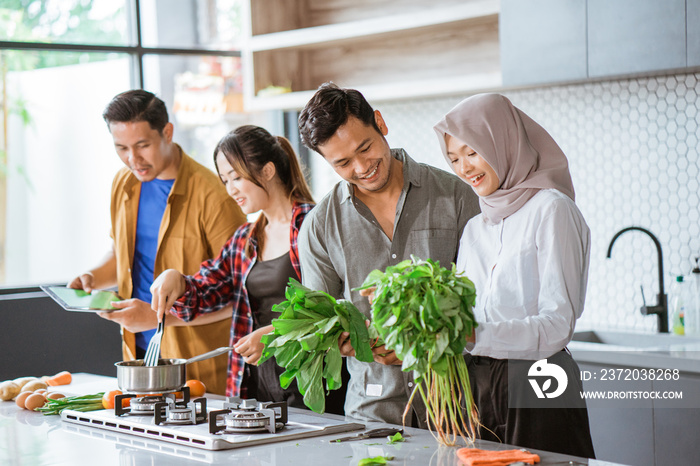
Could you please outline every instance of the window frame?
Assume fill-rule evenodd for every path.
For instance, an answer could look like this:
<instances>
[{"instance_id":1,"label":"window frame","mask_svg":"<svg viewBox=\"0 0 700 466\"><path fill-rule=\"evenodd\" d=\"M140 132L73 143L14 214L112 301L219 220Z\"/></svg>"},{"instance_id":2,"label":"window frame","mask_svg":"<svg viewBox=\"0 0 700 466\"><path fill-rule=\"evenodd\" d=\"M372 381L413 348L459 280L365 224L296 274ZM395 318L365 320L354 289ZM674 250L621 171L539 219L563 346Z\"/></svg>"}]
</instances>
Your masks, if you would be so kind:
<instances>
[{"instance_id":1,"label":"window frame","mask_svg":"<svg viewBox=\"0 0 700 466\"><path fill-rule=\"evenodd\" d=\"M66 43L27 41L12 41L0 40L0 50L35 51L77 52L98 53L119 53L128 55L131 59L130 70L130 84L132 88L144 89L144 59L145 55L164 56L212 56L241 58L241 50L226 50L196 47L185 48L177 47L147 47L142 44L142 37L141 4L140 0L127 0L126 5L129 9L128 13L133 20L130 25L131 31L131 37L136 45L108 45L77 43ZM38 285L8 285L0 284L0 304L3 300L34 298L44 296Z\"/></svg>"},{"instance_id":2,"label":"window frame","mask_svg":"<svg viewBox=\"0 0 700 466\"><path fill-rule=\"evenodd\" d=\"M52 51L106 53L119 53L128 54L131 58L131 87L143 89L144 84L143 61L145 55L164 55L168 56L181 55L235 57L240 58L242 53L238 50L216 50L208 48L193 48L147 47L142 44L141 23L141 0L127 0L133 20L131 24L131 36L135 41L135 45L107 45L76 43L51 43L31 41L0 41L0 49L32 51Z\"/></svg>"}]
</instances>

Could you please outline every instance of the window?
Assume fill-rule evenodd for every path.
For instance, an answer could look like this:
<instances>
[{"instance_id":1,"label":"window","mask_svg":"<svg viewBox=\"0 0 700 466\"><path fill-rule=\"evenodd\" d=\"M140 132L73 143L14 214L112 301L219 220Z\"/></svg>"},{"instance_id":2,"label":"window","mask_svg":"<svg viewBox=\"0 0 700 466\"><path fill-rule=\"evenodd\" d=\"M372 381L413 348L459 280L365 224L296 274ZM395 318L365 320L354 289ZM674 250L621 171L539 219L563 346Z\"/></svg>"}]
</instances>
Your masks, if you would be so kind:
<instances>
[{"instance_id":1,"label":"window","mask_svg":"<svg viewBox=\"0 0 700 466\"><path fill-rule=\"evenodd\" d=\"M240 54L237 47L240 30L240 0L0 0L0 285L11 286L66 282L81 272L96 265L111 245L109 212L111 181L122 165L114 151L112 140L100 114L113 95L131 88L143 88L155 93L166 102L175 130L175 139L187 153L212 169L212 150L218 140L235 125L250 123L269 127L268 116L243 113Z\"/></svg>"}]
</instances>

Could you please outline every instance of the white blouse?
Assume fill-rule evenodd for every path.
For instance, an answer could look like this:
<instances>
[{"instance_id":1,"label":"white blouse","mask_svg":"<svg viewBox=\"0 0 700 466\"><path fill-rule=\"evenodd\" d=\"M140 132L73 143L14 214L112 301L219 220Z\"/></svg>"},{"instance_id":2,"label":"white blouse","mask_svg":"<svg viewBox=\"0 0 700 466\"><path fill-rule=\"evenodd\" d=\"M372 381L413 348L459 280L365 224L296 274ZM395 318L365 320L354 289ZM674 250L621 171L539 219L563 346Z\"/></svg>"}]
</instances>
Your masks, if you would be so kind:
<instances>
[{"instance_id":1,"label":"white blouse","mask_svg":"<svg viewBox=\"0 0 700 466\"><path fill-rule=\"evenodd\" d=\"M546 358L563 349L571 339L576 321L583 312L587 282L590 248L590 231L579 209L569 197L554 189L547 189L539 192L516 212L495 225L488 225L480 215L470 219L462 234L456 266L475 284L477 294L474 312L478 325L475 335L476 344L467 346L471 354L503 359L539 359Z\"/></svg>"}]
</instances>

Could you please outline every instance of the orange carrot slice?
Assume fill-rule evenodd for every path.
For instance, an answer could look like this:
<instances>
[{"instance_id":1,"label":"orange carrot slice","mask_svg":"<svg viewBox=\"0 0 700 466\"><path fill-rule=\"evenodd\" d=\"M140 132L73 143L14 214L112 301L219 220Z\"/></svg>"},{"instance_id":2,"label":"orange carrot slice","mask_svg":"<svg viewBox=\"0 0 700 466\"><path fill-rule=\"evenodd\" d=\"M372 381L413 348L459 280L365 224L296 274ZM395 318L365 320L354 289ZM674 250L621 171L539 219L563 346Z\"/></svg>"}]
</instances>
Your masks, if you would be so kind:
<instances>
[{"instance_id":1,"label":"orange carrot slice","mask_svg":"<svg viewBox=\"0 0 700 466\"><path fill-rule=\"evenodd\" d=\"M71 383L72 379L71 373L67 371L62 371L51 377L46 380L47 385L52 386L66 385Z\"/></svg>"}]
</instances>

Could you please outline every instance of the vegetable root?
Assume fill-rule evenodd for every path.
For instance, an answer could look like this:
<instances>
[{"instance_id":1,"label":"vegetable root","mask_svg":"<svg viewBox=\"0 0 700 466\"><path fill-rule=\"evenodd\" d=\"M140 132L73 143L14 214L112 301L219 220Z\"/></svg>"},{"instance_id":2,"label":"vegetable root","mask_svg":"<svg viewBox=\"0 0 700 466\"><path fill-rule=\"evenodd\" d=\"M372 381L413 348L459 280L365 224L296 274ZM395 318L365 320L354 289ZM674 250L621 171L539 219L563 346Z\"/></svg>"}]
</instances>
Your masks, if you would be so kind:
<instances>
[{"instance_id":1,"label":"vegetable root","mask_svg":"<svg viewBox=\"0 0 700 466\"><path fill-rule=\"evenodd\" d=\"M458 435L469 442L473 442L476 435L476 430L480 426L477 407L472 396L466 364L462 356L455 356L449 360L450 367L447 376L440 375L431 370L426 373L423 383L418 383L417 388L426 407L429 428L438 442L445 445L454 446Z\"/></svg>"},{"instance_id":2,"label":"vegetable root","mask_svg":"<svg viewBox=\"0 0 700 466\"><path fill-rule=\"evenodd\" d=\"M62 371L53 376L46 379L47 385L52 386L69 385L72 381L72 374L67 371Z\"/></svg>"},{"instance_id":3,"label":"vegetable root","mask_svg":"<svg viewBox=\"0 0 700 466\"><path fill-rule=\"evenodd\" d=\"M4 401L9 401L11 400L20 393L20 386L13 381L5 381L0 384L0 399Z\"/></svg>"},{"instance_id":4,"label":"vegetable root","mask_svg":"<svg viewBox=\"0 0 700 466\"><path fill-rule=\"evenodd\" d=\"M33 392L37 390L44 389L48 389L48 385L45 383L39 380L35 380L29 382L22 387L22 391L31 391Z\"/></svg>"},{"instance_id":5,"label":"vegetable root","mask_svg":"<svg viewBox=\"0 0 700 466\"><path fill-rule=\"evenodd\" d=\"M23 387L28 383L37 380L39 380L35 377L29 376L27 377L21 377L13 380L20 388L21 391L23 391Z\"/></svg>"}]
</instances>

